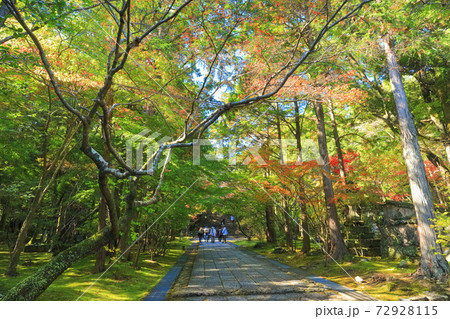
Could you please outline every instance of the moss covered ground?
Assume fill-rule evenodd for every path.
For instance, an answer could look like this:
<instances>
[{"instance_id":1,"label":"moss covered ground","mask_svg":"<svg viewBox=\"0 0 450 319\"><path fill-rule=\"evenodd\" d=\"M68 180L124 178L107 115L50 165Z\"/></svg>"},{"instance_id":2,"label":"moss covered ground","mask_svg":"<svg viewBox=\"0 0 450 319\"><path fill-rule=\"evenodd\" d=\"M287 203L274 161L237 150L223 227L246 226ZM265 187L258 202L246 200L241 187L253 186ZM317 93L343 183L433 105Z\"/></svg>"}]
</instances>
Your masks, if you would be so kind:
<instances>
[{"instance_id":1,"label":"moss covered ground","mask_svg":"<svg viewBox=\"0 0 450 319\"><path fill-rule=\"evenodd\" d=\"M244 240L234 242L240 246L253 251L266 257L289 265L293 267L300 268L309 272L353 289L370 294L374 298L380 300L395 300L406 299L423 294L427 291L440 291L443 287L437 286L426 280L418 280L412 277L412 273L417 269L417 261L407 261L401 262L407 266L399 267L400 261L396 260L378 257L350 257L346 260L339 262L339 265L328 259L322 254L321 254L317 245L313 245L311 253L305 254L301 253L301 242L297 243L298 246L296 251L288 251L284 253L274 253L274 246L260 241L251 241ZM354 279L357 275L364 280L360 285ZM261 243L259 248L255 248L256 243Z\"/></svg>"},{"instance_id":2,"label":"moss covered ground","mask_svg":"<svg viewBox=\"0 0 450 319\"><path fill-rule=\"evenodd\" d=\"M89 289L80 300L88 301L92 300L103 301L142 300L149 292L170 269L185 251L184 249L190 245L190 240L183 238L169 243L169 249L165 256L155 257L151 259L149 253L141 253L137 269L133 267L133 263L121 260L112 266L110 270ZM73 264L69 269L67 269L37 300L59 300L66 301L75 300L102 274L93 272L95 261L95 255L91 255ZM13 287L51 259L51 253L22 253L18 268L19 276L15 277L8 277L3 274L7 266L9 254L5 246L0 246L0 294L4 294L9 289Z\"/></svg>"}]
</instances>

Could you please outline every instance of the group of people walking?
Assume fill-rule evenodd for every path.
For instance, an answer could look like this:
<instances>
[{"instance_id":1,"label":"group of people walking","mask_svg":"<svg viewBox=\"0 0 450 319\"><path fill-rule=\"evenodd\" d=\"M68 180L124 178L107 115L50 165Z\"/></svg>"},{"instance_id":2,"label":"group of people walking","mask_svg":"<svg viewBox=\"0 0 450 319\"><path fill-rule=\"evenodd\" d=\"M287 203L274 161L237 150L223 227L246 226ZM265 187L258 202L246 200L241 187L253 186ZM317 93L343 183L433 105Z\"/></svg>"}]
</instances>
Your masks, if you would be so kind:
<instances>
[{"instance_id":1,"label":"group of people walking","mask_svg":"<svg viewBox=\"0 0 450 319\"><path fill-rule=\"evenodd\" d=\"M216 237L220 243L222 241L226 243L228 232L227 227L223 226L217 229L214 225L210 227L200 227L198 230L198 234L199 242L201 243L203 239L206 243L207 242L211 241L211 243L215 243Z\"/></svg>"}]
</instances>

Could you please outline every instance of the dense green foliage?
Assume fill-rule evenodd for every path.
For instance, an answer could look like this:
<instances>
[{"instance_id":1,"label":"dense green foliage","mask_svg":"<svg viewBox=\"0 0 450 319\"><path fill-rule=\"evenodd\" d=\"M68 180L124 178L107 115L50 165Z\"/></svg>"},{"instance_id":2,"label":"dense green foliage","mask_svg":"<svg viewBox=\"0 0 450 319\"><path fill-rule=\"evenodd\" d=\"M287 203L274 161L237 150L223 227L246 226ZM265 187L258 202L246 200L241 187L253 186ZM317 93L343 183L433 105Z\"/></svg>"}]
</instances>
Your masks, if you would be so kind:
<instances>
[{"instance_id":1,"label":"dense green foliage","mask_svg":"<svg viewBox=\"0 0 450 319\"><path fill-rule=\"evenodd\" d=\"M450 114L448 5L423 1L292 0L254 1L88 1L24 1L3 1L1 7L9 12L0 25L0 240L17 258L21 254L20 237L27 250L31 247L57 255L68 248L80 253L54 271L62 274L78 257L83 258L95 248L104 246L108 263L124 254L124 259L137 262L141 251L164 257L169 242L177 236L194 235L189 225L194 216L206 211L235 216L241 233L248 238L271 239L294 250L295 239L308 237L323 244L326 251L330 242L329 203L324 197L324 177L332 181L339 222L343 225L355 217L372 226L379 223L378 206L388 200L411 202L410 188L402 152L399 127L384 54L379 41L388 32L394 40L410 109L414 116L428 180L433 193L439 244L448 248L450 177ZM316 105L324 107L330 171L325 171L319 155ZM196 139L210 139L202 146L192 146ZM15 267L10 264L8 274L14 274ZM96 240L105 233L105 242ZM99 254L97 262L104 267Z\"/></svg>"}]
</instances>

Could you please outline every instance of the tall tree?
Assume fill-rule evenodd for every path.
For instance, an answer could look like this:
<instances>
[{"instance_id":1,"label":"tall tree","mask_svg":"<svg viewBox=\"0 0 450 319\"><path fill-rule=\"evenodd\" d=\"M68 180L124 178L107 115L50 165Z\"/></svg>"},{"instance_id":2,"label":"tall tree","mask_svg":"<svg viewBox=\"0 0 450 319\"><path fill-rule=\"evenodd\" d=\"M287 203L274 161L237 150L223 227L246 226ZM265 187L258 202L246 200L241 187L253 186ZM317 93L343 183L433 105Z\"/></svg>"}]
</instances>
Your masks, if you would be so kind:
<instances>
[{"instance_id":1,"label":"tall tree","mask_svg":"<svg viewBox=\"0 0 450 319\"><path fill-rule=\"evenodd\" d=\"M435 230L433 227L434 212L433 202L417 137L417 133L413 117L409 109L406 95L402 81L391 35L388 32L381 40L382 45L386 56L390 82L396 105L403 149L403 156L406 164L411 190L412 199L416 213L418 226L418 231L421 256L419 268L417 273L441 281L447 278L449 271L448 263L442 254L441 248L437 241Z\"/></svg>"},{"instance_id":2,"label":"tall tree","mask_svg":"<svg viewBox=\"0 0 450 319\"><path fill-rule=\"evenodd\" d=\"M329 235L329 240L330 244L329 249L329 254L335 259L341 259L349 253L349 252L345 244L341 233L340 226L335 200L333 185L330 177L331 175L326 135L323 106L321 101L313 101L317 122L317 128L319 152L321 159L323 188L326 206L327 208L327 220Z\"/></svg>"},{"instance_id":3,"label":"tall tree","mask_svg":"<svg viewBox=\"0 0 450 319\"><path fill-rule=\"evenodd\" d=\"M301 218L302 240L302 252L307 253L311 250L311 241L309 231L309 221L306 203L306 195L305 183L303 175L300 175L299 178L299 191L298 189L299 197ZM298 101L294 101L295 132L296 145L298 154L297 162L301 164L303 163L302 150L302 126L300 122L300 117L299 106Z\"/></svg>"},{"instance_id":4,"label":"tall tree","mask_svg":"<svg viewBox=\"0 0 450 319\"><path fill-rule=\"evenodd\" d=\"M150 200L135 200L132 206L141 207L158 203L168 161L165 162L158 177L157 173L163 152L178 148L187 148L193 145L193 139L202 137L206 130L225 114L240 107L253 105L272 97L279 93L287 82L318 49L318 44L329 30L356 15L363 6L371 1L336 1L336 9L320 21L320 30L312 42L301 50L294 45L294 54L288 62L278 67L274 75L264 81L256 94L246 94L222 103L209 103L211 95L220 84L215 82L214 70L223 59L224 49L232 50L236 44L233 38L242 22L253 15L249 2L235 2L219 1L219 10L215 3L209 6L207 12L190 7L191 0L169 2L165 7L159 2L149 2L142 15L145 22L133 20L139 11L135 11L131 1L107 2L105 8L106 23L114 29L115 35L102 42L110 51L101 59L107 63L99 72L104 72L102 81L94 83L93 90L86 92L92 104L87 108L84 103L69 103L69 97L77 96L77 92L64 89L61 80L63 75L55 72L57 64L51 56L31 25L30 18L38 16L27 7L19 9L12 0L5 0L16 21L31 40L45 70L47 79L65 110L77 117L82 126L81 151L94 164L98 178L98 186L108 207L109 223L104 229L80 243L61 253L32 276L23 281L5 295L4 300L31 300L36 298L72 263L111 241L117 242L120 232L127 228L135 217L135 209L130 209L119 217L119 204L113 194L107 179L124 180L128 178L149 179L156 184L139 194L144 197L150 195ZM178 123L178 131L171 134L171 140L162 142L152 157L152 162L142 167L132 168L116 148L114 135L119 129L113 119L113 125L109 125L108 116L112 113L119 115L121 105L123 111L149 100L149 92L133 86L143 80L129 77L135 70L128 71L132 53L136 52L142 63L150 70L155 67L153 61L144 58L146 50L161 53L160 47L170 47L176 43L172 58L178 74L191 73L196 67L196 61L190 58L205 49L204 60L207 72L201 81L174 76L169 78L164 86L160 85L156 90L161 95L174 96L164 89L171 83L177 93L183 92L183 101L188 101L184 107L177 104L177 115L169 118L168 125ZM113 85L123 88L122 95L123 103L116 103L109 108L105 99ZM111 155L111 162L104 158L99 151L105 143ZM185 51L200 34L202 39L196 44L200 50ZM214 23L214 37L210 36L211 24L205 24L206 18L211 18ZM40 3L35 9L43 16L48 10ZM198 23L193 26L189 13L204 27L197 29ZM147 94L130 101L136 91ZM104 141L98 141L97 128L104 134ZM91 26L86 34L88 38L94 33ZM73 52L84 52L77 47ZM185 13L182 20L177 18ZM112 82L120 78L120 83ZM170 67L172 62L164 65ZM155 53L155 59L160 56ZM183 28L188 31L180 32Z\"/></svg>"}]
</instances>

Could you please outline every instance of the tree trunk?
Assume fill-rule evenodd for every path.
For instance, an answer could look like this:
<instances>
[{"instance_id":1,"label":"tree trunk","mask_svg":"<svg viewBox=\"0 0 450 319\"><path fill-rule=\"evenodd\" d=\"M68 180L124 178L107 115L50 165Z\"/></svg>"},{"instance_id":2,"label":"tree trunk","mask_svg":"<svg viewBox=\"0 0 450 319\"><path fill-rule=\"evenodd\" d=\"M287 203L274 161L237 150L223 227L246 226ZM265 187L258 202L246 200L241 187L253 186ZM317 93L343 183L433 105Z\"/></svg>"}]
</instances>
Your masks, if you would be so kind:
<instances>
[{"instance_id":1,"label":"tree trunk","mask_svg":"<svg viewBox=\"0 0 450 319\"><path fill-rule=\"evenodd\" d=\"M17 266L22 252L27 241L28 235L28 231L31 225L36 213L45 194L48 189L49 184L54 180L49 181L45 187L42 183L43 181L41 178L41 183L36 194L29 211L22 225L13 250L11 254L9 263L5 274L8 276L17 276Z\"/></svg>"},{"instance_id":2,"label":"tree trunk","mask_svg":"<svg viewBox=\"0 0 450 319\"><path fill-rule=\"evenodd\" d=\"M416 214L421 257L417 274L422 274L431 279L440 280L444 280L448 277L449 268L448 264L443 255L440 246L436 243L437 237L433 227L434 211L431 194L426 176L424 165L418 142L416 129L413 117L409 110L405 91L403 86L393 45L389 33L382 38L382 45L386 55L390 81L394 97L398 115L403 151L403 155L406 165L410 184L412 199Z\"/></svg>"},{"instance_id":3,"label":"tree trunk","mask_svg":"<svg viewBox=\"0 0 450 319\"><path fill-rule=\"evenodd\" d=\"M8 215L9 211L0 203L1 212L0 227L0 232L5 231L6 226L6 222Z\"/></svg>"},{"instance_id":4,"label":"tree trunk","mask_svg":"<svg viewBox=\"0 0 450 319\"><path fill-rule=\"evenodd\" d=\"M306 213L302 213L301 228L302 226L302 252L306 254L310 251L311 247L311 241L309 231L309 217L307 213L306 212L306 204L300 204L301 210L303 210L302 206L305 206L304 211Z\"/></svg>"},{"instance_id":5,"label":"tree trunk","mask_svg":"<svg viewBox=\"0 0 450 319\"><path fill-rule=\"evenodd\" d=\"M283 197L283 213L285 221L285 227L286 227L285 231L286 241L286 245L288 248L293 249L293 234L292 219L289 213L288 206L285 199Z\"/></svg>"},{"instance_id":6,"label":"tree trunk","mask_svg":"<svg viewBox=\"0 0 450 319\"><path fill-rule=\"evenodd\" d=\"M130 179L130 189L129 193L126 198L126 214L130 216L134 219L137 213L135 205L136 193L136 179ZM128 247L128 241L130 237L130 225L129 225L123 229L123 233L120 239L119 244L119 248L121 252L125 252ZM123 256L124 260L129 260L131 251L129 249Z\"/></svg>"},{"instance_id":7,"label":"tree trunk","mask_svg":"<svg viewBox=\"0 0 450 319\"><path fill-rule=\"evenodd\" d=\"M324 118L324 114L322 104L321 102L313 102L317 119L318 139L319 152L322 160L322 173L323 187L327 211L327 220L330 243L329 253L333 259L341 259L349 253L349 252L344 242L340 231L340 227L335 203L334 192L332 182L329 177L330 173L329 155L328 154Z\"/></svg>"},{"instance_id":8,"label":"tree trunk","mask_svg":"<svg viewBox=\"0 0 450 319\"><path fill-rule=\"evenodd\" d=\"M107 226L101 231L86 239L72 247L62 252L46 264L33 274L8 291L1 301L11 301L15 300L28 301L34 300L47 289L52 282L76 261L88 255L97 249L104 246L110 242L115 238L111 227ZM119 220L120 229L122 230L129 226L134 216L125 213Z\"/></svg>"},{"instance_id":9,"label":"tree trunk","mask_svg":"<svg viewBox=\"0 0 450 319\"><path fill-rule=\"evenodd\" d=\"M7 20L8 16L12 15L12 13L9 9L5 2L6 1L1 1L0 8L0 29L2 28L6 20ZM16 3L16 0L12 0L13 3Z\"/></svg>"},{"instance_id":10,"label":"tree trunk","mask_svg":"<svg viewBox=\"0 0 450 319\"><path fill-rule=\"evenodd\" d=\"M285 223L285 228L286 246L291 249L293 248L293 239L292 222L292 218L288 211L287 203L285 198L286 197L282 196L282 208L283 212L282 213L284 217ZM277 136L279 148L280 165L285 165L285 155L283 151L283 144L281 128L279 109L278 104L277 107L276 123L277 131ZM284 186L281 187L285 188Z\"/></svg>"},{"instance_id":11,"label":"tree trunk","mask_svg":"<svg viewBox=\"0 0 450 319\"><path fill-rule=\"evenodd\" d=\"M100 231L106 226L107 222L107 217L109 214L107 202L102 192L100 194L99 212L98 215L98 231ZM106 251L104 247L100 247L96 255L96 260L94 268L95 273L103 272L105 269L106 255ZM103 145L103 156L106 161L110 162L110 152L105 142ZM111 99L112 93L106 95ZM112 105L113 101L109 101L109 105ZM110 115L107 120L110 121Z\"/></svg>"},{"instance_id":12,"label":"tree trunk","mask_svg":"<svg viewBox=\"0 0 450 319\"><path fill-rule=\"evenodd\" d=\"M302 216L301 228L302 230L302 252L305 254L311 250L311 239L309 235L309 228L308 213L306 205L306 195L305 182L302 174L298 179L298 196L300 203L300 212ZM302 150L302 130L300 124L300 112L297 100L295 103L294 101L295 123L295 138L297 146L298 157L297 158L297 163L301 164L303 163Z\"/></svg>"},{"instance_id":13,"label":"tree trunk","mask_svg":"<svg viewBox=\"0 0 450 319\"><path fill-rule=\"evenodd\" d=\"M10 259L6 273L6 275L13 276L17 276L17 266L22 252L26 243L29 228L31 225L37 211L40 206L42 200L54 181L61 168L69 149L70 143L73 137L80 127L80 124L72 126L69 122L69 127L64 141L59 150L56 157L53 161L49 168L44 167L44 170L40 179L37 191L25 220L22 225L12 253L11 254ZM45 183L48 173L54 170L50 178L47 183Z\"/></svg>"},{"instance_id":14,"label":"tree trunk","mask_svg":"<svg viewBox=\"0 0 450 319\"><path fill-rule=\"evenodd\" d=\"M236 217L235 216L235 221L237 225L240 232L246 237L248 241L251 241L251 235L250 235L245 232L244 232L243 228L242 228L238 218Z\"/></svg>"},{"instance_id":15,"label":"tree trunk","mask_svg":"<svg viewBox=\"0 0 450 319\"><path fill-rule=\"evenodd\" d=\"M272 203L267 203L265 207L266 224L267 228L267 242L275 244L277 243L277 239L275 223L275 217L273 205Z\"/></svg>"},{"instance_id":16,"label":"tree trunk","mask_svg":"<svg viewBox=\"0 0 450 319\"><path fill-rule=\"evenodd\" d=\"M88 254L109 242L111 238L111 233L110 228L106 228L102 232L98 233L61 253L46 264L31 276L22 281L16 286L8 291L3 298L2 301L29 301L34 300L47 289L48 286L60 275L76 261L88 255Z\"/></svg>"},{"instance_id":17,"label":"tree trunk","mask_svg":"<svg viewBox=\"0 0 450 319\"><path fill-rule=\"evenodd\" d=\"M302 253L308 253L311 248L311 242L309 232L309 223L306 202L306 192L303 175L299 177L299 195L301 218L302 240ZM295 120L295 131L296 143L298 155L297 161L300 165L303 163L302 156L301 130L300 121L299 107L298 102L294 102Z\"/></svg>"},{"instance_id":18,"label":"tree trunk","mask_svg":"<svg viewBox=\"0 0 450 319\"><path fill-rule=\"evenodd\" d=\"M105 200L103 196L101 196L100 199L99 207L98 220L98 230L100 231L104 228L106 227L106 220L108 213L108 208ZM97 273L102 272L105 270L106 252L105 248L103 246L98 249L96 256L96 260L94 268L94 272Z\"/></svg>"},{"instance_id":19,"label":"tree trunk","mask_svg":"<svg viewBox=\"0 0 450 319\"><path fill-rule=\"evenodd\" d=\"M335 120L335 116L331 100L329 103L330 108L329 113L331 121L333 131L333 135L336 147L337 157L338 155L339 170L340 176L345 186L347 184L345 168L344 163L343 154L341 145L340 138L338 133L337 124Z\"/></svg>"}]
</instances>

